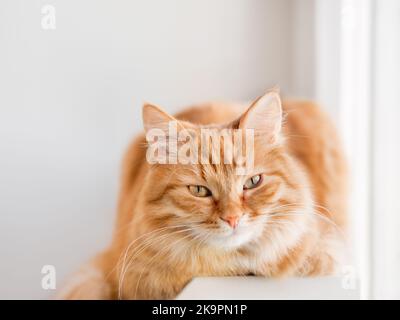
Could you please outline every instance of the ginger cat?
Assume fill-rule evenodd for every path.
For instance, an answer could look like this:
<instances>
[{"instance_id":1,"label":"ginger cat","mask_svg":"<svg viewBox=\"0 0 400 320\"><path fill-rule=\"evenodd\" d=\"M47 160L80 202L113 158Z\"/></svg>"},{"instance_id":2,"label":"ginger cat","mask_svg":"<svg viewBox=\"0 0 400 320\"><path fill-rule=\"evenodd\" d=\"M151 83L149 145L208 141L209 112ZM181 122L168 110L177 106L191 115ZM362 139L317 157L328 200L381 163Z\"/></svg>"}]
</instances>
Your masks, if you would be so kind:
<instances>
[{"instance_id":1,"label":"ginger cat","mask_svg":"<svg viewBox=\"0 0 400 320\"><path fill-rule=\"evenodd\" d=\"M254 166L244 175L235 174L235 164L150 164L146 159L146 140L143 134L131 144L124 160L117 221L111 246L81 269L59 296L65 299L170 299L175 297L194 276L214 276L253 275L269 277L326 275L334 273L343 250L341 229L346 226L346 165L336 132L329 118L314 103L289 100L282 105L278 92L270 91L249 106L229 104L209 104L192 107L173 117L157 107L147 104L143 108L143 119L146 132L154 128L164 130L168 122L177 121L180 131L190 127L198 135L200 129L251 129L254 134Z\"/></svg>"}]
</instances>

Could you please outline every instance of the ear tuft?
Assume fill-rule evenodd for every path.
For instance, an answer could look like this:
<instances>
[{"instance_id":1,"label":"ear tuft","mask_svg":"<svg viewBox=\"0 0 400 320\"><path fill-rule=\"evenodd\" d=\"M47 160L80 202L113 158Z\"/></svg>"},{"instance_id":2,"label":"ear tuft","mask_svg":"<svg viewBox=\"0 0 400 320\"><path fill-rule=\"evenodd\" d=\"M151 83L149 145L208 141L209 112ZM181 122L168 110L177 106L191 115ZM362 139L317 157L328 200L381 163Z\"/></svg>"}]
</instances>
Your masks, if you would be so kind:
<instances>
[{"instance_id":1,"label":"ear tuft","mask_svg":"<svg viewBox=\"0 0 400 320\"><path fill-rule=\"evenodd\" d=\"M281 131L282 121L282 106L279 94L276 88L273 89L254 101L247 111L242 116L240 119L239 128L246 129L254 129L257 136L258 135L263 135L275 140Z\"/></svg>"},{"instance_id":2,"label":"ear tuft","mask_svg":"<svg viewBox=\"0 0 400 320\"><path fill-rule=\"evenodd\" d=\"M145 103L142 110L142 115L144 128L146 132L152 129L160 129L166 131L168 130L168 125L170 121L177 121L175 119L159 107L148 103Z\"/></svg>"}]
</instances>

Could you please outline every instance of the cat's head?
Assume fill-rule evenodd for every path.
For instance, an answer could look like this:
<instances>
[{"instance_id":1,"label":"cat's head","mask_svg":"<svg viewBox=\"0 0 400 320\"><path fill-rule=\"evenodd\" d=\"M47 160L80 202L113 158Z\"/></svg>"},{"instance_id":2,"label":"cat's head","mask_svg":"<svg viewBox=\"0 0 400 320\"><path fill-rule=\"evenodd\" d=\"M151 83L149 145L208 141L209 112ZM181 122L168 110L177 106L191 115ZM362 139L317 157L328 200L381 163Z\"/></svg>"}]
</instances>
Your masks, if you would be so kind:
<instances>
[{"instance_id":1,"label":"cat's head","mask_svg":"<svg viewBox=\"0 0 400 320\"><path fill-rule=\"evenodd\" d=\"M284 233L295 234L301 232L304 227L302 213L306 204L310 201L305 180L300 168L288 153L282 129L283 121L281 101L278 93L272 91L256 100L235 121L224 124L200 126L192 123L177 120L159 108L151 105L145 105L143 109L143 117L149 145L148 150L149 172L144 183L143 202L145 214L159 227L182 235L186 240L199 245L205 245L226 250L230 250L250 244L261 237L284 237ZM213 138L203 139L209 132Z\"/></svg>"}]
</instances>

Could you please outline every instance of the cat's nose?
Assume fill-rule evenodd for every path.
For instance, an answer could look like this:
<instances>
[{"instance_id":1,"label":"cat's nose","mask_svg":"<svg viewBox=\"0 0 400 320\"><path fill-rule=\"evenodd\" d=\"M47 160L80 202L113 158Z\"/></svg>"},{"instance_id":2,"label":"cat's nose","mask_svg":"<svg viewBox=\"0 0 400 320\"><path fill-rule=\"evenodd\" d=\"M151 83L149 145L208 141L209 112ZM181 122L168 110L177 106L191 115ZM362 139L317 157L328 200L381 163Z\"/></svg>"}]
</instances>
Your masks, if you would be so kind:
<instances>
[{"instance_id":1,"label":"cat's nose","mask_svg":"<svg viewBox=\"0 0 400 320\"><path fill-rule=\"evenodd\" d=\"M228 223L234 230L238 225L240 218L240 216L236 215L232 215L225 217L221 217L221 219Z\"/></svg>"}]
</instances>

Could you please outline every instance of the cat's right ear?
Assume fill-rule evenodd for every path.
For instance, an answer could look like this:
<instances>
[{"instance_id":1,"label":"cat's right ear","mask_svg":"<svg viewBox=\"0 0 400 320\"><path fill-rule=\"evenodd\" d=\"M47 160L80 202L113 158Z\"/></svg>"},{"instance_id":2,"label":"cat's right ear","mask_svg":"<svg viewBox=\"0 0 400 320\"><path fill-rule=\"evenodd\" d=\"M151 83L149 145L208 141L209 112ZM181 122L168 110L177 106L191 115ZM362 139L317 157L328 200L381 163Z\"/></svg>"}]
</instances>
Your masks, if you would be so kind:
<instances>
[{"instance_id":1,"label":"cat's right ear","mask_svg":"<svg viewBox=\"0 0 400 320\"><path fill-rule=\"evenodd\" d=\"M242 116L239 121L239 128L246 129L254 129L257 136L261 136L271 142L275 142L279 140L279 137L282 126L282 105L279 93L276 89L272 89L252 103L252 104Z\"/></svg>"},{"instance_id":2,"label":"cat's right ear","mask_svg":"<svg viewBox=\"0 0 400 320\"><path fill-rule=\"evenodd\" d=\"M159 107L148 103L145 103L142 110L142 115L144 128L146 133L153 129L158 129L167 132L170 121L178 121L173 117L171 116Z\"/></svg>"}]
</instances>

